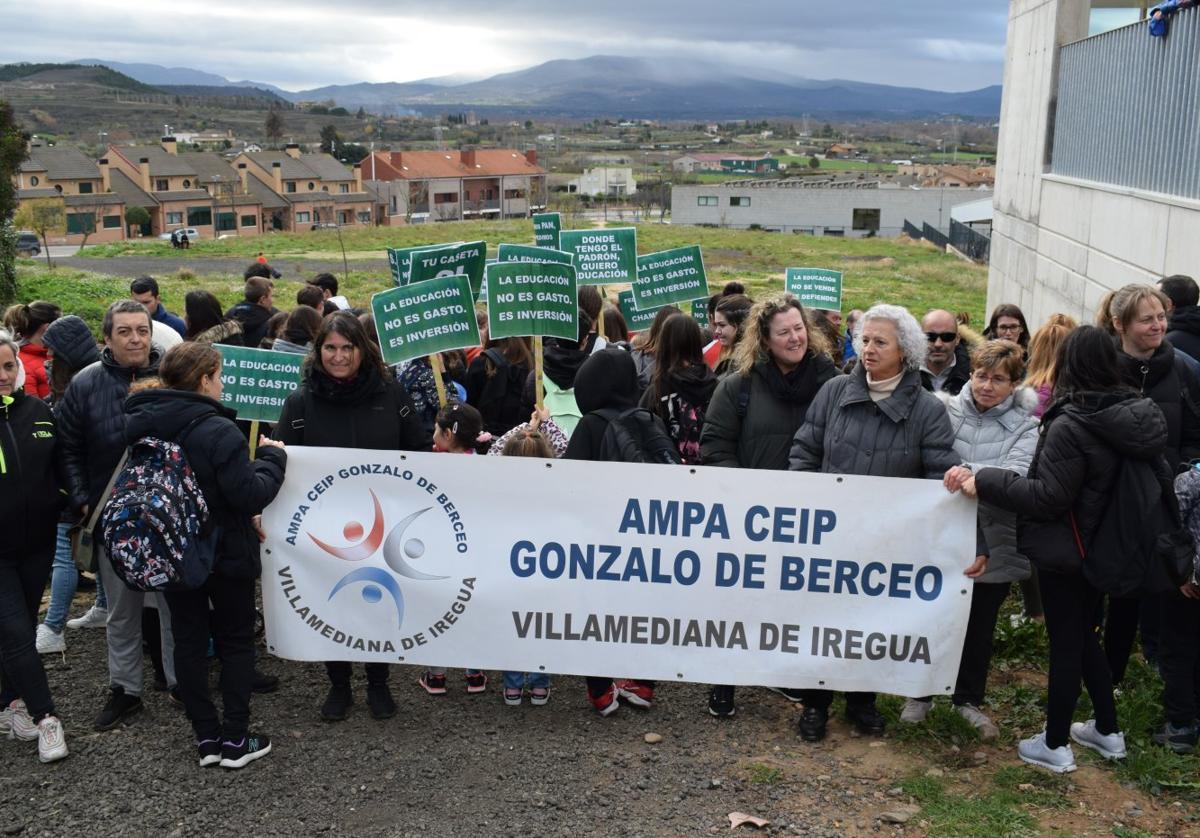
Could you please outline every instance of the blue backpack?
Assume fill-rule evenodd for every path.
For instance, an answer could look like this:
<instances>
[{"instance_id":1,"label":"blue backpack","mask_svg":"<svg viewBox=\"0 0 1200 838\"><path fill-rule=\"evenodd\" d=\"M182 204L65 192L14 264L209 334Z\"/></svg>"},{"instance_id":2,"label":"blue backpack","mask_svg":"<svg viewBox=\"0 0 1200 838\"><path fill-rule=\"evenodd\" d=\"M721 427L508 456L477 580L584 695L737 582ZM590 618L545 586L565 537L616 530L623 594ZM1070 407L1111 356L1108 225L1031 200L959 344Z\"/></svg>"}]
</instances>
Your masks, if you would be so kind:
<instances>
[{"instance_id":1,"label":"blue backpack","mask_svg":"<svg viewBox=\"0 0 1200 838\"><path fill-rule=\"evenodd\" d=\"M208 505L182 449L178 443L147 436L132 444L101 515L102 544L116 574L132 590L146 592L191 590L202 586L212 571L219 534L210 525ZM202 420L205 416L187 425L179 436L180 441Z\"/></svg>"}]
</instances>

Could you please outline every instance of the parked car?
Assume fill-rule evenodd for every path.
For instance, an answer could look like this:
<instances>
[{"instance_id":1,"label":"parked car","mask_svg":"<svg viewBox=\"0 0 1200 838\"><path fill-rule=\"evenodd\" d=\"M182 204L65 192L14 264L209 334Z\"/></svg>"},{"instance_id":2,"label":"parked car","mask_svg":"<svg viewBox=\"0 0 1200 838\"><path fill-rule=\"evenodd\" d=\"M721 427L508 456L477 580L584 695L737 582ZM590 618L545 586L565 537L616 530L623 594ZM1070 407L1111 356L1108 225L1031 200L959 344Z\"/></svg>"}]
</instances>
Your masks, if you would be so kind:
<instances>
[{"instance_id":1,"label":"parked car","mask_svg":"<svg viewBox=\"0 0 1200 838\"><path fill-rule=\"evenodd\" d=\"M186 233L189 241L195 241L201 238L201 234L194 228L176 228L178 229L159 234L159 239L164 240L171 240L173 236L180 232Z\"/></svg>"},{"instance_id":2,"label":"parked car","mask_svg":"<svg viewBox=\"0 0 1200 838\"><path fill-rule=\"evenodd\" d=\"M31 232L18 232L17 237L16 250L19 256L35 257L41 255L41 244L36 234Z\"/></svg>"}]
</instances>

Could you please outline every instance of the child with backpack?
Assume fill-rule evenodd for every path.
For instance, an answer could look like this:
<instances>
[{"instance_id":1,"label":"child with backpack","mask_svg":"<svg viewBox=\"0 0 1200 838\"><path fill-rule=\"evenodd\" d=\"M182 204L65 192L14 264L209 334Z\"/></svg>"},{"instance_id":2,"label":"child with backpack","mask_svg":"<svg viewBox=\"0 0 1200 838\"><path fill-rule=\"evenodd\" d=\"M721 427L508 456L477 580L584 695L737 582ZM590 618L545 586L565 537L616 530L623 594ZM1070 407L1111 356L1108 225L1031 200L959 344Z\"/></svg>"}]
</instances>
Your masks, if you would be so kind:
<instances>
[{"instance_id":1,"label":"child with backpack","mask_svg":"<svg viewBox=\"0 0 1200 838\"><path fill-rule=\"evenodd\" d=\"M440 409L435 420L433 434L433 451L456 454L475 454L485 450L492 438L482 430L482 419L477 409L466 404L451 402ZM443 695L447 693L445 667L430 667L418 678L418 683L429 695ZM486 674L479 670L466 669L466 693L479 694L486 691L488 680Z\"/></svg>"},{"instance_id":2,"label":"child with backpack","mask_svg":"<svg viewBox=\"0 0 1200 838\"><path fill-rule=\"evenodd\" d=\"M487 348L470 363L465 378L467 402L478 409L482 417L484 430L496 436L505 433L523 420L527 413L523 390L526 381L534 365L527 338L510 337L488 342Z\"/></svg>"},{"instance_id":3,"label":"child with backpack","mask_svg":"<svg viewBox=\"0 0 1200 838\"><path fill-rule=\"evenodd\" d=\"M671 317L662 324L655 368L650 385L643 394L640 404L662 419L677 447L682 463L688 465L699 465L701 461L700 437L708 406L718 382L717 375L705 364L703 356L703 338L699 325L691 317Z\"/></svg>"},{"instance_id":4,"label":"child with backpack","mask_svg":"<svg viewBox=\"0 0 1200 838\"><path fill-rule=\"evenodd\" d=\"M544 672L505 671L503 675L504 685L503 700L507 706L520 706L526 687L530 697L530 703L535 706L543 706L548 702L550 690L550 675ZM555 451L546 437L539 432L536 427L521 426L509 434L502 450L502 456L536 457L551 459L556 457Z\"/></svg>"},{"instance_id":5,"label":"child with backpack","mask_svg":"<svg viewBox=\"0 0 1200 838\"><path fill-rule=\"evenodd\" d=\"M617 349L605 349L592 354L580 368L575 381L576 400L583 415L570 439L564 458L580 460L678 464L680 460L678 451L661 419L646 409L637 406L639 396L638 371L630 353ZM589 700L600 715L607 716L618 710L620 697L636 707L648 708L652 705L655 686L654 681L634 680L615 680L607 677L587 677Z\"/></svg>"},{"instance_id":6,"label":"child with backpack","mask_svg":"<svg viewBox=\"0 0 1200 838\"><path fill-rule=\"evenodd\" d=\"M1163 728L1153 736L1154 741L1180 754L1192 753L1200 738L1200 724L1196 721L1200 713L1200 551L1193 551L1192 577L1176 591L1169 591L1161 596L1162 627L1159 664L1164 683L1163 700L1165 719ZM1175 489L1182 516L1196 543L1200 546L1200 465L1194 465L1175 478Z\"/></svg>"}]
</instances>

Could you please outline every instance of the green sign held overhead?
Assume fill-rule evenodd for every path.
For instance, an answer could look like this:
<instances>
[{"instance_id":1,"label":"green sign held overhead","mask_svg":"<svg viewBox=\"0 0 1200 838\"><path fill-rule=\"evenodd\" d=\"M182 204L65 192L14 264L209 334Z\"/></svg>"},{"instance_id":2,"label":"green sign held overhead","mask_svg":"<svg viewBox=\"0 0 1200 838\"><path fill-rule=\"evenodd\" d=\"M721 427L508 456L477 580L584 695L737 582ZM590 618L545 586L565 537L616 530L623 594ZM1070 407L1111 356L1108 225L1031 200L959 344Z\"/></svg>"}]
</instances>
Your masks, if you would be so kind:
<instances>
[{"instance_id":1,"label":"green sign held overhead","mask_svg":"<svg viewBox=\"0 0 1200 838\"><path fill-rule=\"evenodd\" d=\"M579 285L600 285L620 283L632 283L637 277L636 228L570 230L560 232L560 250L573 254Z\"/></svg>"},{"instance_id":2,"label":"green sign held overhead","mask_svg":"<svg viewBox=\"0 0 1200 838\"><path fill-rule=\"evenodd\" d=\"M412 258L416 253L434 250L449 246L449 244L440 244L438 245L425 245L403 248L387 248L387 254L393 280L397 286L409 284Z\"/></svg>"},{"instance_id":3,"label":"green sign held overhead","mask_svg":"<svg viewBox=\"0 0 1200 838\"><path fill-rule=\"evenodd\" d=\"M285 398L299 387L301 376L301 367L306 355L251 348L244 348L221 345L217 347L222 357L222 388L221 403L235 411L239 419L249 421L274 422L278 420Z\"/></svg>"},{"instance_id":4,"label":"green sign held overhead","mask_svg":"<svg viewBox=\"0 0 1200 838\"><path fill-rule=\"evenodd\" d=\"M798 298L802 305L809 308L840 311L842 299L842 286L843 276L841 272L833 270L810 268L788 268L786 272L785 290Z\"/></svg>"},{"instance_id":5,"label":"green sign held overhead","mask_svg":"<svg viewBox=\"0 0 1200 838\"><path fill-rule=\"evenodd\" d=\"M561 228L561 217L559 213L550 213L532 214L535 245L539 247L557 249L560 245L559 239Z\"/></svg>"},{"instance_id":6,"label":"green sign held overhead","mask_svg":"<svg viewBox=\"0 0 1200 838\"><path fill-rule=\"evenodd\" d=\"M656 309L665 305L687 302L708 296L708 286L700 246L689 246L637 257L637 277L633 284L634 300L639 309L647 308Z\"/></svg>"},{"instance_id":7,"label":"green sign held overhead","mask_svg":"<svg viewBox=\"0 0 1200 838\"><path fill-rule=\"evenodd\" d=\"M637 309L634 304L634 296L631 290L620 291L618 298L618 305L628 328L632 332L639 332L649 329L660 309Z\"/></svg>"},{"instance_id":8,"label":"green sign held overhead","mask_svg":"<svg viewBox=\"0 0 1200 838\"><path fill-rule=\"evenodd\" d=\"M478 297L482 286L486 261L486 243L481 241L443 246L433 250L426 250L412 254L412 261L409 277L409 284L458 274L466 276L469 280L474 299Z\"/></svg>"},{"instance_id":9,"label":"green sign held overhead","mask_svg":"<svg viewBox=\"0 0 1200 838\"><path fill-rule=\"evenodd\" d=\"M571 254L555 249L537 246L507 244L501 243L498 248L498 262L502 263L513 262L551 263L573 265L573 258Z\"/></svg>"},{"instance_id":10,"label":"green sign held overhead","mask_svg":"<svg viewBox=\"0 0 1200 838\"><path fill-rule=\"evenodd\" d=\"M445 351L478 346L480 341L474 306L474 295L468 277L462 274L451 274L444 277L412 283L372 295L371 303L383 356L386 363L393 364Z\"/></svg>"},{"instance_id":11,"label":"green sign held overhead","mask_svg":"<svg viewBox=\"0 0 1200 838\"><path fill-rule=\"evenodd\" d=\"M691 316L702 329L709 327L708 308L708 298L693 300L691 308Z\"/></svg>"},{"instance_id":12,"label":"green sign held overhead","mask_svg":"<svg viewBox=\"0 0 1200 838\"><path fill-rule=\"evenodd\" d=\"M570 264L523 262L508 262L489 265L487 271L487 300L490 338L541 336L576 340L578 336L578 300L575 270Z\"/></svg>"}]
</instances>

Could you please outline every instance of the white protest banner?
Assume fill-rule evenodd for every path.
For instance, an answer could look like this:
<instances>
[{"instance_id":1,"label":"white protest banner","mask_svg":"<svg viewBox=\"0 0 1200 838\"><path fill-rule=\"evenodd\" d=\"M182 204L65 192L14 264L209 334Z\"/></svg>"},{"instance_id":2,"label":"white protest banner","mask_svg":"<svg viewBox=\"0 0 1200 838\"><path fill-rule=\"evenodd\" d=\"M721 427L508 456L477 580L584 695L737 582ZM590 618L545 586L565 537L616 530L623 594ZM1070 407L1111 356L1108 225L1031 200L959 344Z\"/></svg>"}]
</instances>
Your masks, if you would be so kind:
<instances>
[{"instance_id":1,"label":"white protest banner","mask_svg":"<svg viewBox=\"0 0 1200 838\"><path fill-rule=\"evenodd\" d=\"M971 583L961 573L974 559L976 506L933 481L716 468L480 457L290 446L285 486L264 515L263 586L268 648L279 657L301 660L352 660L717 683L878 691L915 696L953 692L970 604Z\"/></svg>"}]
</instances>

